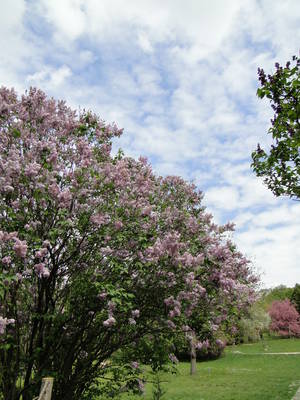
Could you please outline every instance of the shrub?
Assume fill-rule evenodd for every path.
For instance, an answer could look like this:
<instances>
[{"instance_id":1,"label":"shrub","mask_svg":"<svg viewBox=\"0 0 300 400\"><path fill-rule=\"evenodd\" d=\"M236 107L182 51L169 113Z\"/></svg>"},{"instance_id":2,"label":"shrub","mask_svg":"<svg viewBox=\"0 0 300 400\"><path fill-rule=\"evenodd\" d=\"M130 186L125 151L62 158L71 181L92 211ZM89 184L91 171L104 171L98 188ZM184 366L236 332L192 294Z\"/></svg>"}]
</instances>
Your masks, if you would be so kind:
<instances>
[{"instance_id":1,"label":"shrub","mask_svg":"<svg viewBox=\"0 0 300 400\"><path fill-rule=\"evenodd\" d=\"M258 341L262 339L264 333L268 333L271 320L270 315L261 308L257 306L253 306L250 310L249 314L247 318L246 317L242 318L239 324L240 330L239 332L241 341L245 343Z\"/></svg>"}]
</instances>

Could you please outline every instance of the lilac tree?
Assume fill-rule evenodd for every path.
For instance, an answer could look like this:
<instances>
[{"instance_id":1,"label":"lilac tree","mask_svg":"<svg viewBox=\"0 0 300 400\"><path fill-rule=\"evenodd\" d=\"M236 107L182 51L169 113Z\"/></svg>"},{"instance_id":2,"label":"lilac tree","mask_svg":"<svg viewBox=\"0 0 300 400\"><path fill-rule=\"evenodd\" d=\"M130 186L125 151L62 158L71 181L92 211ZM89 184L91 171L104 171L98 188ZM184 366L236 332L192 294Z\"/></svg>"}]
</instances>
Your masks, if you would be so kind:
<instances>
[{"instance_id":1,"label":"lilac tree","mask_svg":"<svg viewBox=\"0 0 300 400\"><path fill-rule=\"evenodd\" d=\"M136 161L121 155L111 156L111 140L123 132L114 125L107 125L94 114L84 111L78 115L62 102L49 99L39 90L33 88L19 99L14 90L1 88L0 93L0 261L0 368L1 390L6 400L31 399L38 392L41 376L52 375L55 379L53 399L82 399L100 374L106 371L110 364L107 360L119 350L153 337L172 337L183 331L195 309L206 308L207 322L215 326L225 318L227 305L234 303L238 309L252 300L256 279L247 260L222 237L229 227L216 227L201 205L202 194L192 185L177 177L156 177L145 159ZM151 349L154 361L156 349L154 345Z\"/></svg>"},{"instance_id":2,"label":"lilac tree","mask_svg":"<svg viewBox=\"0 0 300 400\"><path fill-rule=\"evenodd\" d=\"M256 294L253 290L257 281L257 277L251 273L251 267L248 260L237 250L231 241L222 241L222 237L223 233L234 228L229 224L224 227L214 227L214 238L209 238L212 242L205 250L206 257L203 263L203 268L199 268L199 273L198 278L205 283L205 287L206 293L194 306L191 312L188 312L187 319L187 324L184 328L190 351L191 361L191 374L195 373L196 369L196 358L216 358L222 353L227 341L236 341L232 339L237 333L240 320L248 311L256 299ZM183 342L179 347L184 358L187 351L187 344Z\"/></svg>"}]
</instances>

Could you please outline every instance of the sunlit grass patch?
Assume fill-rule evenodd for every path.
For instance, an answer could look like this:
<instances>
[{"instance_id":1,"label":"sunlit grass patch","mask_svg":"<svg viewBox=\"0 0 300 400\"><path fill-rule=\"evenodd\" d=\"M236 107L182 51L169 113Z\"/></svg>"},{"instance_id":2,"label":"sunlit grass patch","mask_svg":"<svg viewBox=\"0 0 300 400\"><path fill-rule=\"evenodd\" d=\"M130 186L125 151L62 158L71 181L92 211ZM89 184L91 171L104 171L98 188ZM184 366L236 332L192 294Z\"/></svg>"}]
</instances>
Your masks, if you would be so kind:
<instances>
[{"instance_id":1,"label":"sunlit grass patch","mask_svg":"<svg viewBox=\"0 0 300 400\"><path fill-rule=\"evenodd\" d=\"M197 363L197 372L193 377L189 373L189 363L180 363L178 367L178 374L174 376L163 375L163 379L169 382L162 385L166 392L163 399L170 400L291 400L300 385L300 355L264 355L263 352L300 352L300 340L294 339L276 339L249 345L231 346L227 348L224 356L217 360L202 362ZM152 399L152 386L148 384L143 398L148 400ZM139 398L131 396L131 400ZM234 352L239 350L242 354Z\"/></svg>"}]
</instances>

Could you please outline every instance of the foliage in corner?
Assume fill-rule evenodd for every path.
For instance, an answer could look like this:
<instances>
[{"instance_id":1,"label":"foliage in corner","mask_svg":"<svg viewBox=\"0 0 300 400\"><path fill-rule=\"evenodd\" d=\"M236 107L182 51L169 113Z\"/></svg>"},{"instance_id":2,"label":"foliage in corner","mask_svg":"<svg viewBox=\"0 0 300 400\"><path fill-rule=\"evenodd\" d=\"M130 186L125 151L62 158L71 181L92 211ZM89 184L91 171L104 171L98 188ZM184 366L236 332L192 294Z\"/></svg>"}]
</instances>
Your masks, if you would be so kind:
<instances>
[{"instance_id":1,"label":"foliage in corner","mask_svg":"<svg viewBox=\"0 0 300 400\"><path fill-rule=\"evenodd\" d=\"M298 199L300 198L300 155L299 151L300 141L300 59L294 55L292 62L287 62L285 67L275 63L276 71L272 74L267 75L263 69L258 68L258 74L261 87L256 91L259 98L268 98L274 111L274 116L271 120L271 126L268 132L272 135L273 143L269 151L265 151L258 143L257 150L252 153L253 162L252 167L257 176L264 178L264 181L270 190L277 196L286 195Z\"/></svg>"}]
</instances>

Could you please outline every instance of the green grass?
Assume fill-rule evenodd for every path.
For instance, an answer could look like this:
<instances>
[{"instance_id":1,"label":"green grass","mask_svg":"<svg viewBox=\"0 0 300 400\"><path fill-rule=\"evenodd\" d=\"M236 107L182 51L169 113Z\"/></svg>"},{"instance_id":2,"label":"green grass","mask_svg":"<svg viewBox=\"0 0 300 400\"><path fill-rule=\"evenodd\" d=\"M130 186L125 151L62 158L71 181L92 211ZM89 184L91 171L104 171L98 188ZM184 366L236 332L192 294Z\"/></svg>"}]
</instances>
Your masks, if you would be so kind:
<instances>
[{"instance_id":1,"label":"green grass","mask_svg":"<svg viewBox=\"0 0 300 400\"><path fill-rule=\"evenodd\" d=\"M300 352L300 340L292 339L276 339L248 345L231 346L227 348L224 356L217 360L197 363L197 373L193 376L189 375L189 363L180 363L178 367L178 374L174 376L164 375L163 379L169 382L162 385L166 391L163 400L290 400L300 386L300 355L257 355L253 353L266 352ZM152 389L149 383L142 399L152 400ZM141 397L130 396L130 399L141 399ZM238 351L246 354L234 353Z\"/></svg>"}]
</instances>

